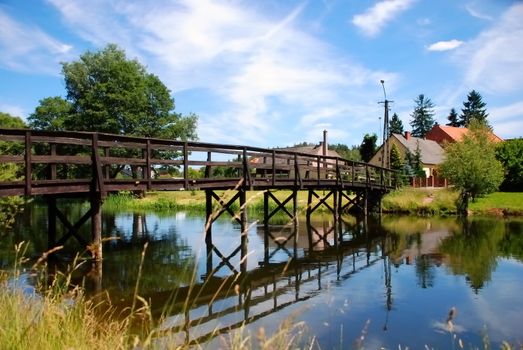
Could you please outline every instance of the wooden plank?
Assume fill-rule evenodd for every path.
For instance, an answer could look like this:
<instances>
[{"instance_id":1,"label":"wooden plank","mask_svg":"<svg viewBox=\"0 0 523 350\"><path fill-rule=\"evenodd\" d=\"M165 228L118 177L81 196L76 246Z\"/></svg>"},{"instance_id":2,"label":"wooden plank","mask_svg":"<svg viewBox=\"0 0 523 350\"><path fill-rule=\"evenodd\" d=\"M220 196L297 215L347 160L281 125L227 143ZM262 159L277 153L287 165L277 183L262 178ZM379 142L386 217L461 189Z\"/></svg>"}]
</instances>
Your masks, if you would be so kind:
<instances>
[{"instance_id":1,"label":"wooden plank","mask_svg":"<svg viewBox=\"0 0 523 350\"><path fill-rule=\"evenodd\" d=\"M4 164L5 163L24 163L25 161L25 156L19 155L0 155L0 163Z\"/></svg>"},{"instance_id":2,"label":"wooden plank","mask_svg":"<svg viewBox=\"0 0 523 350\"><path fill-rule=\"evenodd\" d=\"M32 155L32 163L35 164L76 164L74 165L81 164L91 164L91 158L88 156L79 156L81 155L74 156L54 155L56 156L48 155Z\"/></svg>"}]
</instances>

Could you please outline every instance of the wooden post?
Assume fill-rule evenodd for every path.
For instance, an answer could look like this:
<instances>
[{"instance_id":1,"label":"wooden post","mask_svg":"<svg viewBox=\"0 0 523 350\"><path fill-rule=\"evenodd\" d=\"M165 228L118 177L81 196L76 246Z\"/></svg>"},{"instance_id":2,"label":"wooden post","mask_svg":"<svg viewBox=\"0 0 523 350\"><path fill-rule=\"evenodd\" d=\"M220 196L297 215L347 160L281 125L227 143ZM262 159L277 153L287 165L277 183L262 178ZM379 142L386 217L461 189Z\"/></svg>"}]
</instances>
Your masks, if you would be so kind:
<instances>
[{"instance_id":1,"label":"wooden post","mask_svg":"<svg viewBox=\"0 0 523 350\"><path fill-rule=\"evenodd\" d=\"M25 136L25 193L26 197L31 195L32 178L32 163L31 156L32 150L31 152L32 147L31 136L31 131L26 131Z\"/></svg>"},{"instance_id":2,"label":"wooden post","mask_svg":"<svg viewBox=\"0 0 523 350\"><path fill-rule=\"evenodd\" d=\"M206 216L205 237L206 251L207 255L206 262L206 271L207 277L211 275L213 269L212 256L212 247L213 243L212 242L212 190L205 190L206 198Z\"/></svg>"},{"instance_id":3,"label":"wooden post","mask_svg":"<svg viewBox=\"0 0 523 350\"><path fill-rule=\"evenodd\" d=\"M56 245L56 231L57 227L56 222L57 217L56 210L57 210L56 203L56 198L54 197L47 197L48 217L48 249L53 249Z\"/></svg>"},{"instance_id":4,"label":"wooden post","mask_svg":"<svg viewBox=\"0 0 523 350\"><path fill-rule=\"evenodd\" d=\"M247 256L248 250L247 252L248 232L247 216L246 199L246 192L244 189L240 189L240 194L239 198L240 202L241 239L240 266L240 270L242 274L246 273L247 269Z\"/></svg>"},{"instance_id":5,"label":"wooden post","mask_svg":"<svg viewBox=\"0 0 523 350\"><path fill-rule=\"evenodd\" d=\"M94 260L97 261L102 260L102 229L101 210L101 206L102 202L100 194L93 194L91 198L91 209L92 207L91 222L92 244L91 253Z\"/></svg>"}]
</instances>

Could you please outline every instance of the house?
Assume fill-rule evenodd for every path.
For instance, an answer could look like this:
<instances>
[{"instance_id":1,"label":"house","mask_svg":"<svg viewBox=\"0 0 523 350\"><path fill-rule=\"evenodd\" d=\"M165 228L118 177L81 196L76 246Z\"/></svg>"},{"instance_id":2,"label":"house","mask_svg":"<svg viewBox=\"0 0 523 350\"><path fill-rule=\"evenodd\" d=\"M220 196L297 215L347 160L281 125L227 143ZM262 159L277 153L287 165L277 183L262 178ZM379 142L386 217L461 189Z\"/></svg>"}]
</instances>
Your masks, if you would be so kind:
<instances>
[{"instance_id":1,"label":"house","mask_svg":"<svg viewBox=\"0 0 523 350\"><path fill-rule=\"evenodd\" d=\"M444 142L455 142L460 141L463 137L468 131L468 129L463 127L454 127L448 126L436 125L426 134L425 138L428 140L432 140L438 143L443 146ZM491 132L491 137L492 141L497 142L502 142L503 139Z\"/></svg>"},{"instance_id":2,"label":"house","mask_svg":"<svg viewBox=\"0 0 523 350\"><path fill-rule=\"evenodd\" d=\"M443 161L444 155L444 151L440 144L433 140L429 140L424 138L413 137L410 132L406 131L404 135L398 134L392 134L386 141L385 146L389 153L393 145L395 145L399 152L403 160L408 152L415 155L417 148L420 151L421 157L422 168L426 175L426 177L420 185L429 186L445 186L446 184L445 180L438 177L436 167ZM378 150L374 156L370 159L369 163L373 165L382 166L383 163L387 167L389 167L388 161L382 162L384 144Z\"/></svg>"}]
</instances>

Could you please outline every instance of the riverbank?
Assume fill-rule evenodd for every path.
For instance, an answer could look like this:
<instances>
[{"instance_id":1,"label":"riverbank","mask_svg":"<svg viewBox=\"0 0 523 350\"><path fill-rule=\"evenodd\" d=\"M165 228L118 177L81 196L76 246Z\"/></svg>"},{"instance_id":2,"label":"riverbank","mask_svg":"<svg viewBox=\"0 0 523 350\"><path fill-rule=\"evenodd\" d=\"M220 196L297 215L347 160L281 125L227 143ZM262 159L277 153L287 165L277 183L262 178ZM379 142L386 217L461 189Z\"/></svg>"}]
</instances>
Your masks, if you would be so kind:
<instances>
[{"instance_id":1,"label":"riverbank","mask_svg":"<svg viewBox=\"0 0 523 350\"><path fill-rule=\"evenodd\" d=\"M457 211L456 204L458 193L449 189L439 188L403 188L388 194L383 198L382 205L383 212L390 213L425 215L456 215ZM193 212L205 212L205 191L174 191L172 192L149 192L145 198L138 198L126 193L110 196L103 205L105 210L154 210L158 211L169 210L181 210ZM502 216L523 216L523 193L517 192L495 192L470 203L469 210L469 215ZM247 196L247 207L252 211L263 212L263 191L248 191ZM298 211L306 211L307 203L307 191L299 191L297 201ZM291 191L276 191L272 193L282 202L290 195ZM222 191L217 194L226 201L232 196L233 191ZM326 201L332 204L332 197ZM271 207L276 206L271 200Z\"/></svg>"},{"instance_id":2,"label":"riverbank","mask_svg":"<svg viewBox=\"0 0 523 350\"><path fill-rule=\"evenodd\" d=\"M383 198L382 204L383 212L388 213L417 214L416 215L457 215L456 202L458 198L458 192L448 189L440 188L404 188L390 193ZM478 216L523 216L523 193L519 192L495 192L470 202L469 207L468 214Z\"/></svg>"}]
</instances>

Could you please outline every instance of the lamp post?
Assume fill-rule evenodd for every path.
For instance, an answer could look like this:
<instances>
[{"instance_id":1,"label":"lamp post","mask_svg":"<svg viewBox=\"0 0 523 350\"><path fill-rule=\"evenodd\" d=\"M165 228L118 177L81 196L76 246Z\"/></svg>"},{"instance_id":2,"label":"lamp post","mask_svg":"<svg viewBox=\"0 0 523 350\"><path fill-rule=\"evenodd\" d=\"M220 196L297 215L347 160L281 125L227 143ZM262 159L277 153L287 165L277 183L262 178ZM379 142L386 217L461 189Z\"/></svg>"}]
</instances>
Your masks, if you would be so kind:
<instances>
[{"instance_id":1,"label":"lamp post","mask_svg":"<svg viewBox=\"0 0 523 350\"><path fill-rule=\"evenodd\" d=\"M389 103L394 101L389 101L387 98L384 84L385 82L384 80L380 80L383 89L384 97L384 101L378 103L383 103L384 105L383 131L382 146L382 167L390 168L390 159L389 144L387 141L389 134L389 114L388 116L389 109Z\"/></svg>"}]
</instances>

